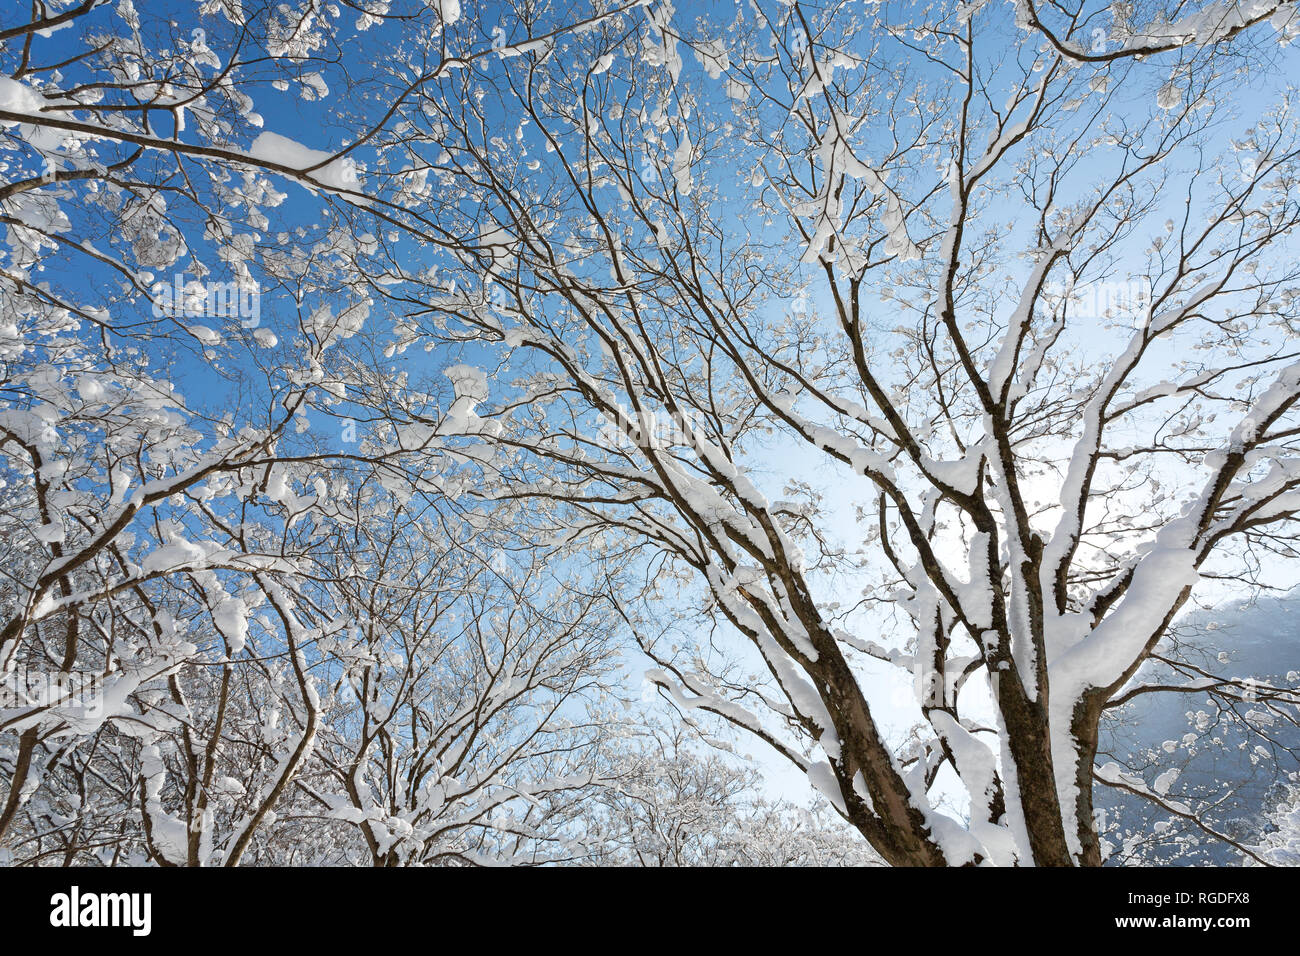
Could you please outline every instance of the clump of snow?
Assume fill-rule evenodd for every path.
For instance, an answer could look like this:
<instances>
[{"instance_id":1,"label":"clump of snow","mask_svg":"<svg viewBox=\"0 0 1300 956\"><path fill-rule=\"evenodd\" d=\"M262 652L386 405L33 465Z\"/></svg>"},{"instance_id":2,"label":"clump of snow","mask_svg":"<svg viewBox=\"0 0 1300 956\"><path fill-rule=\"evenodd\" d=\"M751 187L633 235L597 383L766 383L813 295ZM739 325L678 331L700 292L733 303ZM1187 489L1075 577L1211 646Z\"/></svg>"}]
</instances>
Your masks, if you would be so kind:
<instances>
[{"instance_id":1,"label":"clump of snow","mask_svg":"<svg viewBox=\"0 0 1300 956\"><path fill-rule=\"evenodd\" d=\"M271 132L262 132L254 140L247 152L248 156L261 162L273 164L294 171L299 180L317 184L336 191L356 193L361 191L358 165L349 157L334 159L335 154L309 148L287 137Z\"/></svg>"},{"instance_id":2,"label":"clump of snow","mask_svg":"<svg viewBox=\"0 0 1300 956\"><path fill-rule=\"evenodd\" d=\"M40 93L26 84L0 75L0 109L9 112L35 116L40 113L44 100ZM0 126L11 127L18 124L12 121L0 121Z\"/></svg>"}]
</instances>

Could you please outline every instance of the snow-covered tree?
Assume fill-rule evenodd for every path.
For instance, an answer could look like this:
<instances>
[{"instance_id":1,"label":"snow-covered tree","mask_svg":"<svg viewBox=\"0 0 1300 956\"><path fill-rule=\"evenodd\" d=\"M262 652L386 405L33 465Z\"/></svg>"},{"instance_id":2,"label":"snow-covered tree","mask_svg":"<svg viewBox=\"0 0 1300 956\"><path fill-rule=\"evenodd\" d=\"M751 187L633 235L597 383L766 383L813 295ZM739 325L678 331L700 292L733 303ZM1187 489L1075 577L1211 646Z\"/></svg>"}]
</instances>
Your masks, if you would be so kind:
<instances>
[{"instance_id":1,"label":"snow-covered tree","mask_svg":"<svg viewBox=\"0 0 1300 956\"><path fill-rule=\"evenodd\" d=\"M1293 786L1288 788L1281 798L1269 811L1266 817L1266 830L1260 844L1255 848L1265 863L1281 866L1300 866L1300 790Z\"/></svg>"},{"instance_id":2,"label":"snow-covered tree","mask_svg":"<svg viewBox=\"0 0 1300 956\"><path fill-rule=\"evenodd\" d=\"M602 598L566 593L575 581L529 553L493 572L456 523L410 461L410 435L347 415L344 344L361 334L373 301L372 277L355 267L379 242L346 219L361 205L359 167L263 131L257 103L277 98L318 102L329 92L319 69L339 62L342 39L385 18L339 23L322 4L193 3L170 9L54 1L0 24L0 464L0 847L9 861L212 863L423 861L437 834L419 830L438 792L464 831L531 799L527 787L579 790L577 770L562 784L556 767L591 743L574 701L597 683L610 646L595 641ZM434 588L446 574L455 625L422 617L447 595L417 590L403 607L396 580L366 579L366 561ZM408 812L422 843L378 851L376 832ZM376 790L370 762L403 761L409 794ZM419 551L392 523L413 496L425 501ZM422 10L422 25L436 37L453 19L449 6ZM385 705L411 729L398 747L375 710ZM330 816L351 798L362 802L363 824ZM519 812L520 826L542 834L534 813ZM532 844L510 831L510 853ZM383 616L370 606L394 588ZM361 551L388 544L379 561Z\"/></svg>"},{"instance_id":3,"label":"snow-covered tree","mask_svg":"<svg viewBox=\"0 0 1300 956\"><path fill-rule=\"evenodd\" d=\"M570 815L563 805L590 793L600 781L597 759L604 735L599 706L616 649L606 597L554 572L565 565L560 554L512 545L505 536L412 499L402 503L382 494L380 502L358 500L351 522L332 537L330 581L339 594L339 614L349 625L330 640L327 650L337 669L318 758L325 778L309 786L324 815L347 820L360 829L374 866L491 860L531 864L566 859L571 855L561 823Z\"/></svg>"},{"instance_id":4,"label":"snow-covered tree","mask_svg":"<svg viewBox=\"0 0 1300 956\"><path fill-rule=\"evenodd\" d=\"M692 25L664 1L521 55L476 62L421 89L378 148L402 185L396 217L442 269L438 285L411 275L385 289L402 314L397 349L422 341L498 343L510 375L454 375L458 404L440 426L481 463L483 497L531 497L554 516L554 532L612 556L610 580L668 698L757 735L796 765L890 864L1101 864L1093 805L1100 718L1126 694L1144 662L1170 648L1169 627L1202 581L1258 579L1261 559L1287 558L1296 507L1297 297L1297 132L1282 69L1236 57L1229 34L1094 62L1067 55L1001 5L877 8L755 4L728 21ZM893 666L912 678L918 726L902 752L882 727L895 709L878 673ZM1175 692L1231 690L1230 682L1185 673ZM1232 99L1249 63L1258 109ZM967 806L954 813L941 804L956 780ZM438 193L409 192L436 178Z\"/></svg>"},{"instance_id":5,"label":"snow-covered tree","mask_svg":"<svg viewBox=\"0 0 1300 956\"><path fill-rule=\"evenodd\" d=\"M65 0L0 31L5 399L0 672L100 673L112 705L97 724L41 698L0 714L6 782L0 837L66 856L116 846L108 835L87 839L83 791L101 793L135 853L161 863L292 859L384 863L458 858L563 859L572 766L590 740L546 708L598 684L608 608L654 663L648 676L673 705L755 736L794 766L890 865L1098 865L1105 857L1092 797L1097 781L1161 802L1171 781L1137 779L1098 754L1100 721L1137 694L1196 692L1235 706L1244 684L1182 658L1171 627L1196 593L1224 582L1266 586L1292 556L1300 498L1296 120L1286 80L1297 19L1292 2L1119 5L754 3L697 23L670 1L370 3L357 19L332 4L200 2L179 15ZM434 513L513 522L535 556L448 571L474 626L426 629L442 598L369 574L377 563L418 579L441 572L421 510L409 531L374 510L388 496L437 502ZM1270 685L1267 706L1294 710L1296 688ZM314 814L326 821L320 837L295 842ZM227 306L256 290L259 315ZM369 509L337 504L359 486Z\"/></svg>"},{"instance_id":6,"label":"snow-covered tree","mask_svg":"<svg viewBox=\"0 0 1300 956\"><path fill-rule=\"evenodd\" d=\"M696 734L681 723L668 727L653 721L645 726L632 725L619 747L614 748L603 786L589 794L588 805L580 817L581 842L586 848L584 862L597 865L676 866L848 866L881 865L878 856L822 801L810 809L764 796L765 781L751 763L701 744Z\"/></svg>"}]
</instances>

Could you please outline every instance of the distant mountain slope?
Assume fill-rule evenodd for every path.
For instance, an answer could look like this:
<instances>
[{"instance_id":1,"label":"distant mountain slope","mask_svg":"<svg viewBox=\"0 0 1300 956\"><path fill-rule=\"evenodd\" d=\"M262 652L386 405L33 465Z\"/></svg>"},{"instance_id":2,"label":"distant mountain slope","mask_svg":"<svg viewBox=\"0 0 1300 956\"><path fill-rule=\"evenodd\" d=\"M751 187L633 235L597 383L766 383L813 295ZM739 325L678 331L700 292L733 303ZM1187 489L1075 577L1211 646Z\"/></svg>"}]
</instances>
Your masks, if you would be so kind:
<instances>
[{"instance_id":1,"label":"distant mountain slope","mask_svg":"<svg viewBox=\"0 0 1300 956\"><path fill-rule=\"evenodd\" d=\"M1206 691L1187 693L1146 693L1114 712L1114 719L1104 722L1100 764L1113 761L1157 791L1167 787L1166 801L1185 803L1190 809L1205 806L1202 818L1214 830L1247 843L1260 828L1262 811L1277 798L1288 775L1300 769L1300 708L1283 707L1290 720L1279 719L1257 703L1212 699ZM1265 597L1247 605L1235 601L1209 612L1198 612L1183 622L1177 659L1224 677L1259 679L1276 687L1300 684L1300 593L1299 589L1280 597ZM1146 799L1098 785L1095 799L1112 831L1106 837L1115 848L1109 863L1174 863L1196 865L1238 865L1244 860L1238 850ZM1189 680L1162 663L1146 667L1134 682L1186 684Z\"/></svg>"}]
</instances>

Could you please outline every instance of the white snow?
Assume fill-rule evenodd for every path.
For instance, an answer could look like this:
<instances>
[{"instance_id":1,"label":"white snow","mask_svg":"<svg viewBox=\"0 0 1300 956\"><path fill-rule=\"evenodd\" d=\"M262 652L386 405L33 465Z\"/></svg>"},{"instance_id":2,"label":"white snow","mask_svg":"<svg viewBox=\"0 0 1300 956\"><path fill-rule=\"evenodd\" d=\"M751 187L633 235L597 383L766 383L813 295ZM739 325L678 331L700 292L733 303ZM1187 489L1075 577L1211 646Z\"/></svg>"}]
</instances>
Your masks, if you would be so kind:
<instances>
[{"instance_id":1,"label":"white snow","mask_svg":"<svg viewBox=\"0 0 1300 956\"><path fill-rule=\"evenodd\" d=\"M361 189L357 162L348 157L334 158L335 154L309 148L294 140L279 134L267 131L259 134L248 149L247 155L256 160L284 167L294 172L298 181L308 184L316 184L343 193L360 193Z\"/></svg>"}]
</instances>

